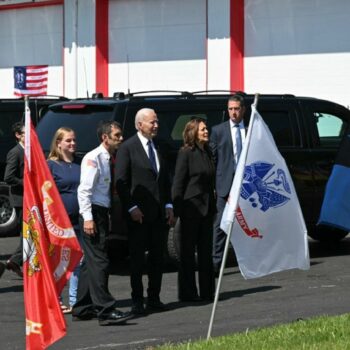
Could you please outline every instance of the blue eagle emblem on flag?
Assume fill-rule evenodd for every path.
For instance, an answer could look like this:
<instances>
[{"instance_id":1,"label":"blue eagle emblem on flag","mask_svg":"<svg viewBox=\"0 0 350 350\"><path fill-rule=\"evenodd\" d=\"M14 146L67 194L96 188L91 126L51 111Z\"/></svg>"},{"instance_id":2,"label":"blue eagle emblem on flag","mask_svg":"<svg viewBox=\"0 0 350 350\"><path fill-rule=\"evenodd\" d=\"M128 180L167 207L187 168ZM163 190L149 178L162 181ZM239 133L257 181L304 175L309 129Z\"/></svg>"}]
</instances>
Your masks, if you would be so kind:
<instances>
[{"instance_id":1,"label":"blue eagle emblem on flag","mask_svg":"<svg viewBox=\"0 0 350 350\"><path fill-rule=\"evenodd\" d=\"M245 200L249 200L253 208L258 208L257 200L260 204L260 210L265 212L270 208L275 208L286 204L290 199L291 189L284 170L278 168L273 164L262 161L258 161L244 167L245 168L240 196Z\"/></svg>"}]
</instances>

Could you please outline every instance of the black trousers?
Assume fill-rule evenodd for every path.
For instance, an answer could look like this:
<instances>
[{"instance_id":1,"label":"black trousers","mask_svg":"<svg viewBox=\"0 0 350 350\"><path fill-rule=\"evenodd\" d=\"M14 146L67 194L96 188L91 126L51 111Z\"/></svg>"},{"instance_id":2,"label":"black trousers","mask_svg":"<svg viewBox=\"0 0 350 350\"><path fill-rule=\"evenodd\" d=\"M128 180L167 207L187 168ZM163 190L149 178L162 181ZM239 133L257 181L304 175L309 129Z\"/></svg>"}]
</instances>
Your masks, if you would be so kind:
<instances>
[{"instance_id":1,"label":"black trousers","mask_svg":"<svg viewBox=\"0 0 350 350\"><path fill-rule=\"evenodd\" d=\"M11 256L9 260L13 262L19 266L23 266L23 221L22 214L23 216L23 211L22 207L15 207L16 214L18 222L17 227L17 228L20 233L20 238L19 243L15 251Z\"/></svg>"},{"instance_id":2,"label":"black trousers","mask_svg":"<svg viewBox=\"0 0 350 350\"><path fill-rule=\"evenodd\" d=\"M213 264L216 271L220 268L222 262L225 245L227 234L221 230L220 225L227 198L221 197L217 197L217 212L214 223L214 227L213 248Z\"/></svg>"},{"instance_id":3,"label":"black trousers","mask_svg":"<svg viewBox=\"0 0 350 350\"><path fill-rule=\"evenodd\" d=\"M94 205L92 207L93 219L96 225L97 232L92 236L86 234L83 229L84 218L80 217L80 227L82 238L82 246L84 254L84 258L82 264L79 277L77 297L77 301L73 308L73 315L82 317L87 314L97 310L99 316L109 312L115 307L116 301L110 293L108 288L109 268L109 260L107 254L106 239L108 235L109 227L109 209Z\"/></svg>"},{"instance_id":4,"label":"black trousers","mask_svg":"<svg viewBox=\"0 0 350 350\"><path fill-rule=\"evenodd\" d=\"M148 286L147 291L148 299L154 301L160 301L159 297L161 288L164 256L166 224L160 217L152 222L137 223L129 219L128 223L129 227L129 237L128 235L130 258L130 279L132 292L131 295L134 303L143 302L143 289L142 276L145 265L145 251L148 250L147 268L148 278Z\"/></svg>"},{"instance_id":5,"label":"black trousers","mask_svg":"<svg viewBox=\"0 0 350 350\"><path fill-rule=\"evenodd\" d=\"M196 218L190 219L181 217L180 261L178 277L178 293L179 299L191 299L198 296L195 272L196 267L195 260L195 251L197 247L198 269L199 296L204 299L209 300L213 298L215 291L215 286L212 259L213 225L213 216L211 215L201 218Z\"/></svg>"}]
</instances>

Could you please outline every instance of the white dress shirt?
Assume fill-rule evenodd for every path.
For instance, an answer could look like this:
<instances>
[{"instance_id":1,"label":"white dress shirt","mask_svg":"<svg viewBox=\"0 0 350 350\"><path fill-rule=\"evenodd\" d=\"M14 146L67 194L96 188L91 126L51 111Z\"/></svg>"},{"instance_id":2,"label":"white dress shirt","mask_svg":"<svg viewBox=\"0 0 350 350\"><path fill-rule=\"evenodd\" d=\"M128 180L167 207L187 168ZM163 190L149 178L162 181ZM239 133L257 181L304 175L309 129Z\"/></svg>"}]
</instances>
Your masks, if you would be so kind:
<instances>
[{"instance_id":1,"label":"white dress shirt","mask_svg":"<svg viewBox=\"0 0 350 350\"><path fill-rule=\"evenodd\" d=\"M89 220L93 220L91 205L98 205L104 207L109 208L111 203L110 192L111 175L110 172L110 155L103 145L100 146L86 154L83 159L81 165L81 169L80 184L78 188L78 193L79 211L85 221Z\"/></svg>"},{"instance_id":2,"label":"white dress shirt","mask_svg":"<svg viewBox=\"0 0 350 350\"><path fill-rule=\"evenodd\" d=\"M149 140L140 133L141 132L137 132L137 134L147 155L149 159L148 147L148 144L147 144ZM160 164L159 166L159 161L156 149L155 148L154 144L152 140L150 140L152 142L152 146L155 156L157 168L158 173L159 172Z\"/></svg>"},{"instance_id":3,"label":"white dress shirt","mask_svg":"<svg viewBox=\"0 0 350 350\"><path fill-rule=\"evenodd\" d=\"M238 161L237 156L237 152L236 137L235 133L240 131L242 143L242 148L243 146L246 134L244 125L242 120L239 124L239 127L235 127L236 124L231 120L230 121L230 125L232 142L233 146L233 152L236 165L237 165Z\"/></svg>"}]
</instances>

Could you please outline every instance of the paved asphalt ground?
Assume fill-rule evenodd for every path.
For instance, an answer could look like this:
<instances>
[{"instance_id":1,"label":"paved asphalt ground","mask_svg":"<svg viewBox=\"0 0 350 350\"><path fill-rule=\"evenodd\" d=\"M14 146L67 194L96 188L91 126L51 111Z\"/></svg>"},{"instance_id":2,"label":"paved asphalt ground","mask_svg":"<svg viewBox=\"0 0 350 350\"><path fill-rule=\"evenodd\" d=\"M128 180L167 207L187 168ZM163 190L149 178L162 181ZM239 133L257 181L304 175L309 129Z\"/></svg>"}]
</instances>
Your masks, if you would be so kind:
<instances>
[{"instance_id":1,"label":"paved asphalt ground","mask_svg":"<svg viewBox=\"0 0 350 350\"><path fill-rule=\"evenodd\" d=\"M212 337L277 324L292 322L301 318L305 319L319 315L336 315L350 312L350 270L349 265L350 237L335 246L323 246L316 242L310 240L311 270L305 271L293 270L258 279L246 281L242 278L232 256L224 276L220 300L218 305ZM66 316L67 324L67 336L53 345L50 349L79 350L102 349L146 349L160 344L205 338L207 333L212 304L185 304L177 301L176 282L176 273L169 268L164 275L161 300L169 305L170 311L154 314L131 320L125 325L100 327L96 320L81 322L72 322L70 316ZM0 281L0 350L24 349L25 340L22 280L12 273L6 271ZM131 305L127 262L114 264L110 282L110 290L119 302L120 309L129 310ZM0 238L0 260L5 260L17 244L18 238Z\"/></svg>"}]
</instances>

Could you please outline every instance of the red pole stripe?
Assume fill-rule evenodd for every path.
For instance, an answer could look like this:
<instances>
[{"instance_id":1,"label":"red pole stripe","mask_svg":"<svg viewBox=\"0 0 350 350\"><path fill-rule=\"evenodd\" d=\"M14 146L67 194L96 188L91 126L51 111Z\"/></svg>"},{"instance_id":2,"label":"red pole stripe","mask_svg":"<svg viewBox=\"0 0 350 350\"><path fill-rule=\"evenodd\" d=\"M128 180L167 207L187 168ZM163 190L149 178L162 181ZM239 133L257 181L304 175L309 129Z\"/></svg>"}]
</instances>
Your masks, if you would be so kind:
<instances>
[{"instance_id":1,"label":"red pole stripe","mask_svg":"<svg viewBox=\"0 0 350 350\"><path fill-rule=\"evenodd\" d=\"M231 90L238 91L244 91L244 0L230 0L230 43L230 52L231 56L230 65L230 86Z\"/></svg>"},{"instance_id":2,"label":"red pole stripe","mask_svg":"<svg viewBox=\"0 0 350 350\"><path fill-rule=\"evenodd\" d=\"M109 38L108 32L109 0L97 0L96 3L96 92L102 92L104 96L108 96L108 75L109 53L109 44L108 46Z\"/></svg>"}]
</instances>

